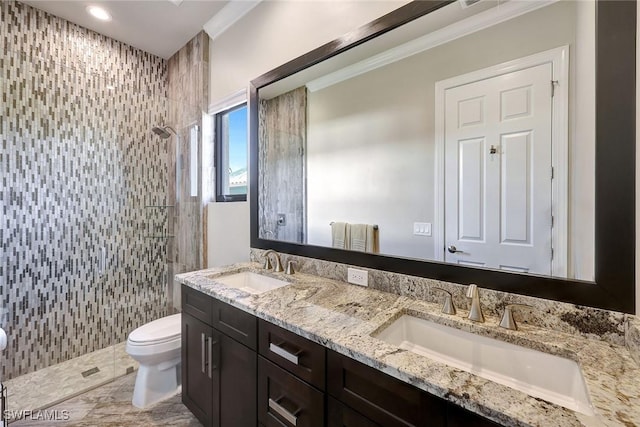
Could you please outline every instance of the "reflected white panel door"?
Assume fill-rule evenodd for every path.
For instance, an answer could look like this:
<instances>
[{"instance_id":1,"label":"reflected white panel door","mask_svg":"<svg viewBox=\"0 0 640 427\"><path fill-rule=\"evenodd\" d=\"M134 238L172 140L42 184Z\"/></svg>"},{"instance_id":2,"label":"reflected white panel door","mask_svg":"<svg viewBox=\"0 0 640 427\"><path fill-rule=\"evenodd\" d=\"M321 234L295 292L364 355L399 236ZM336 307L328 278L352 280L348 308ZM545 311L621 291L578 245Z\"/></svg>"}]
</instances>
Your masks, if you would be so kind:
<instances>
[{"instance_id":1,"label":"reflected white panel door","mask_svg":"<svg viewBox=\"0 0 640 427\"><path fill-rule=\"evenodd\" d=\"M552 83L552 64L543 64L537 66L449 89L445 94L445 256L447 262L473 266L550 275L552 255L551 163Z\"/></svg>"}]
</instances>

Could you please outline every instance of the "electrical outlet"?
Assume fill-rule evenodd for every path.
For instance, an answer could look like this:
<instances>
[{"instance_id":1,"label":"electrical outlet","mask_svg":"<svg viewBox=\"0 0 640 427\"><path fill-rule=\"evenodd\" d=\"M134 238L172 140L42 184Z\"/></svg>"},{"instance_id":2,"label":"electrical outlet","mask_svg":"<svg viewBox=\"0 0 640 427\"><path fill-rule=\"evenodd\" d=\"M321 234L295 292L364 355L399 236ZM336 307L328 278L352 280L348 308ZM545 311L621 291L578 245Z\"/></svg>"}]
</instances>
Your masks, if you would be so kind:
<instances>
[{"instance_id":1,"label":"electrical outlet","mask_svg":"<svg viewBox=\"0 0 640 427\"><path fill-rule=\"evenodd\" d=\"M353 268L348 268L348 273L347 282L358 285L368 287L368 272L364 270L361 270Z\"/></svg>"}]
</instances>

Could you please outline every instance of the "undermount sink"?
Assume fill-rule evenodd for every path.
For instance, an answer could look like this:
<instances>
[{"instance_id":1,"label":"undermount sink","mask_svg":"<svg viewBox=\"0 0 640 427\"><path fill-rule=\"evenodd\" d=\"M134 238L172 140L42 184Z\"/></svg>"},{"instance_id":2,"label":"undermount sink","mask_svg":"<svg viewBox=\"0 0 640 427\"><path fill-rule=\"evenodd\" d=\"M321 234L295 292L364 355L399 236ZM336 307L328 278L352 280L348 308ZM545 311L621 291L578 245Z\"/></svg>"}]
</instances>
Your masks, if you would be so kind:
<instances>
[{"instance_id":1,"label":"undermount sink","mask_svg":"<svg viewBox=\"0 0 640 427\"><path fill-rule=\"evenodd\" d=\"M213 278L215 281L229 287L235 288L251 294L258 294L285 286L290 284L288 282L270 277L251 272L242 272Z\"/></svg>"},{"instance_id":2,"label":"undermount sink","mask_svg":"<svg viewBox=\"0 0 640 427\"><path fill-rule=\"evenodd\" d=\"M467 332L408 315L404 315L383 330L373 336L393 345L523 392L533 397L540 398L586 415L594 415L585 382L580 367L575 361Z\"/></svg>"}]
</instances>

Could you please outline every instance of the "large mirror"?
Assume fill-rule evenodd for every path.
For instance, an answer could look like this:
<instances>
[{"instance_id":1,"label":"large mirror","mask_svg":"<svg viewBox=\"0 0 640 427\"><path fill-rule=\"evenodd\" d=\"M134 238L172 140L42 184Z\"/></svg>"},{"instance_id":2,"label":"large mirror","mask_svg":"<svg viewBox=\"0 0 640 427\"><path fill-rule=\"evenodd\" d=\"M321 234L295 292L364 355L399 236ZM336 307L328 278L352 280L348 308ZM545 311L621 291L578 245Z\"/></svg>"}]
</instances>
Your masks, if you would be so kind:
<instances>
[{"instance_id":1,"label":"large mirror","mask_svg":"<svg viewBox=\"0 0 640 427\"><path fill-rule=\"evenodd\" d=\"M602 292L633 292L633 284L606 284L607 258L598 250L605 227L633 245L633 236L623 236L623 224L603 224L603 195L596 192L600 184L628 186L613 215L621 218L634 194L633 180L613 182L626 172L633 176L633 161L629 170L610 170L601 152L619 149L611 144L633 144L633 140L620 141L621 133L634 131L634 122L621 129L610 121L604 124L618 136L604 134L602 89L613 90L619 82L602 80L603 43L620 52L635 34L635 17L616 27L609 16L628 15L630 8L621 2L563 1L483 1L475 2L415 2L381 19L390 22L385 31L345 47L313 52L254 81L252 136L254 152L252 236L254 247L277 247L288 252L315 256L449 280L481 282L485 278L489 287L630 311L630 304L622 308L619 296L595 297ZM605 68L635 71L627 52L618 54ZM616 116L625 116L635 106L618 103Z\"/></svg>"}]
</instances>

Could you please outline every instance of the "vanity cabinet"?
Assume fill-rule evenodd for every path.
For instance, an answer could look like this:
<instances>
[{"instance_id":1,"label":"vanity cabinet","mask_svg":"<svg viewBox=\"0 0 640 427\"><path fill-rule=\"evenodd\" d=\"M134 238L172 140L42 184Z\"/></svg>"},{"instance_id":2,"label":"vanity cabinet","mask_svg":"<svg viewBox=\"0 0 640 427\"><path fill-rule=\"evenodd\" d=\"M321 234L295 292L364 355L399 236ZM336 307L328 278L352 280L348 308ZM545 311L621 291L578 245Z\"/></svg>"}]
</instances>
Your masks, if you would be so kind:
<instances>
[{"instance_id":1,"label":"vanity cabinet","mask_svg":"<svg viewBox=\"0 0 640 427\"><path fill-rule=\"evenodd\" d=\"M437 397L368 366L328 349L327 360L327 390L329 394L328 405L328 425L332 427L403 427L416 426L433 427L437 426L456 427L498 427L498 424L463 409L456 405Z\"/></svg>"},{"instance_id":2,"label":"vanity cabinet","mask_svg":"<svg viewBox=\"0 0 640 427\"><path fill-rule=\"evenodd\" d=\"M182 401L205 426L218 427L325 427L441 427L494 427L498 425L382 372L327 348L188 287L183 287L182 342Z\"/></svg>"},{"instance_id":3,"label":"vanity cabinet","mask_svg":"<svg viewBox=\"0 0 640 427\"><path fill-rule=\"evenodd\" d=\"M183 287L182 298L183 303L182 324L182 401L205 426L218 427L255 426L257 422L256 405L257 370L257 322L255 317L236 308L187 287Z\"/></svg>"}]
</instances>

